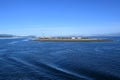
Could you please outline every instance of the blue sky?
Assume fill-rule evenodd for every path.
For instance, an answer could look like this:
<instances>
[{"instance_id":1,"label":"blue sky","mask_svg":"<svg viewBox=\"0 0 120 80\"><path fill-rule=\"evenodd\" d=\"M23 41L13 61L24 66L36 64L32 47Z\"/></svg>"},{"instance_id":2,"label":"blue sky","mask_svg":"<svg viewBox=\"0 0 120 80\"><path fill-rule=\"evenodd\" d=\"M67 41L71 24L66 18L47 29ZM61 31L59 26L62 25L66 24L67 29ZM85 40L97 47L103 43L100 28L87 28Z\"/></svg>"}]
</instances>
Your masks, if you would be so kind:
<instances>
[{"instance_id":1,"label":"blue sky","mask_svg":"<svg viewBox=\"0 0 120 80\"><path fill-rule=\"evenodd\" d=\"M120 33L120 0L0 0L0 34L6 34L25 35L37 35L44 36L71 35L86 35L101 34Z\"/></svg>"}]
</instances>

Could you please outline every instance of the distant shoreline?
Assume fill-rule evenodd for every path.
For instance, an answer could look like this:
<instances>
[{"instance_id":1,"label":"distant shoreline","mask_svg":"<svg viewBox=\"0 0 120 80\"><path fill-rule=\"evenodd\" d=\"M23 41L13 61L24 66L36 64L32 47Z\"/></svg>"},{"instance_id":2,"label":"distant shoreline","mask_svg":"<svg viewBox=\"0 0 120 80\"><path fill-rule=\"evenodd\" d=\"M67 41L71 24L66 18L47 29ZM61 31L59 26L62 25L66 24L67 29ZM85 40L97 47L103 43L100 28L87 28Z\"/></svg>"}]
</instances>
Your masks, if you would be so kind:
<instances>
[{"instance_id":1,"label":"distant shoreline","mask_svg":"<svg viewBox=\"0 0 120 80\"><path fill-rule=\"evenodd\" d=\"M102 40L34 40L34 41L47 42L112 42L114 41Z\"/></svg>"},{"instance_id":2,"label":"distant shoreline","mask_svg":"<svg viewBox=\"0 0 120 80\"><path fill-rule=\"evenodd\" d=\"M113 42L113 40L105 39L96 39L92 38L84 39L47 39L41 38L37 38L33 40L35 41L48 42Z\"/></svg>"},{"instance_id":3,"label":"distant shoreline","mask_svg":"<svg viewBox=\"0 0 120 80\"><path fill-rule=\"evenodd\" d=\"M0 37L0 39L8 39L19 38L19 37L14 36L12 37Z\"/></svg>"},{"instance_id":4,"label":"distant shoreline","mask_svg":"<svg viewBox=\"0 0 120 80\"><path fill-rule=\"evenodd\" d=\"M2 37L0 35L0 38L12 38L14 36L8 37L6 36Z\"/></svg>"}]
</instances>

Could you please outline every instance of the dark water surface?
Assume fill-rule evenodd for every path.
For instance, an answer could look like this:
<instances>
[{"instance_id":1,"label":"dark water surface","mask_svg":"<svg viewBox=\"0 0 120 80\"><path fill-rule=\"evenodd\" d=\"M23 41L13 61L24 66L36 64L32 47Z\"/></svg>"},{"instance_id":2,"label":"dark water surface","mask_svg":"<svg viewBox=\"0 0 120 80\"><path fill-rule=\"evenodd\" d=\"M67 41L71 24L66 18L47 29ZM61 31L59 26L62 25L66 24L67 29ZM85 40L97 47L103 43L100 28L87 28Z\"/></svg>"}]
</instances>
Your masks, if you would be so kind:
<instances>
[{"instance_id":1,"label":"dark water surface","mask_svg":"<svg viewBox=\"0 0 120 80\"><path fill-rule=\"evenodd\" d=\"M30 41L26 39L28 38L14 39L0 39L0 80L120 80L120 38L115 37L117 38L111 38L115 40L115 42L40 42Z\"/></svg>"}]
</instances>

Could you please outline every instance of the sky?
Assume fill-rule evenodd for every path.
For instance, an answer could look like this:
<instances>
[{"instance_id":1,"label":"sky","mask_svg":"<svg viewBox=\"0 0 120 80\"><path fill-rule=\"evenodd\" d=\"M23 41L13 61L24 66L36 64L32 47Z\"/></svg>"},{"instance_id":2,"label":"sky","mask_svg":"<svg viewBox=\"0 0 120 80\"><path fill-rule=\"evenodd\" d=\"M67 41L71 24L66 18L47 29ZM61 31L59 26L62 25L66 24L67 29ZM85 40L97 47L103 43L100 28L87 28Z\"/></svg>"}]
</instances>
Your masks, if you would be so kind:
<instances>
[{"instance_id":1,"label":"sky","mask_svg":"<svg viewBox=\"0 0 120 80\"><path fill-rule=\"evenodd\" d=\"M81 35L94 35L118 33L120 33L120 0L0 0L0 34L5 34L24 35L28 35L47 36L57 36Z\"/></svg>"}]
</instances>

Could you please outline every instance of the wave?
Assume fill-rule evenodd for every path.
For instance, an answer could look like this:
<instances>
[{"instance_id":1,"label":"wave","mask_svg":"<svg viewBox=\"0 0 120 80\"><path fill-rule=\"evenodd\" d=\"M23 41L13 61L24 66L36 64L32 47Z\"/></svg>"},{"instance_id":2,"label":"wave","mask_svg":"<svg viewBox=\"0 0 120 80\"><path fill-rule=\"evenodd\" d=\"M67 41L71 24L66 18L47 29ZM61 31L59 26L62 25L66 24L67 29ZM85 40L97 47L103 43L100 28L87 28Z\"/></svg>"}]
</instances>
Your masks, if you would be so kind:
<instances>
[{"instance_id":1,"label":"wave","mask_svg":"<svg viewBox=\"0 0 120 80\"><path fill-rule=\"evenodd\" d=\"M15 44L22 41L23 42L28 41L28 39L23 39L21 40L13 41L7 44Z\"/></svg>"},{"instance_id":2,"label":"wave","mask_svg":"<svg viewBox=\"0 0 120 80\"><path fill-rule=\"evenodd\" d=\"M21 41L14 41L7 44L15 44Z\"/></svg>"},{"instance_id":3,"label":"wave","mask_svg":"<svg viewBox=\"0 0 120 80\"><path fill-rule=\"evenodd\" d=\"M27 39L23 39L25 40L21 40L24 41L30 41Z\"/></svg>"},{"instance_id":4,"label":"wave","mask_svg":"<svg viewBox=\"0 0 120 80\"><path fill-rule=\"evenodd\" d=\"M8 63L19 68L20 68L24 69L22 70L27 72L24 73L26 76L25 78L25 76L19 77L19 76L23 74L18 73L20 74L16 76L16 79L18 79L22 78L22 80L27 80L25 79L33 80L37 80L41 79L41 80L43 79L39 77L42 77L45 78L42 80L54 80L58 79L67 80L94 80L85 76L80 75L66 70L53 65L48 63L43 62L27 61L13 57L5 59L10 62ZM15 69L14 73L15 75L18 71L19 73L19 69L16 70L15 68L14 71ZM38 77L33 76L33 77L31 76L29 76L34 73L35 74L38 76ZM28 69L32 72L31 74L29 72L28 71L27 73ZM10 77L12 78L8 80L13 80L14 77ZM27 67L27 71L25 70ZM28 73L30 74L28 75L25 74L29 74ZM31 62L33 63L30 63ZM47 77L44 77L45 76Z\"/></svg>"}]
</instances>

